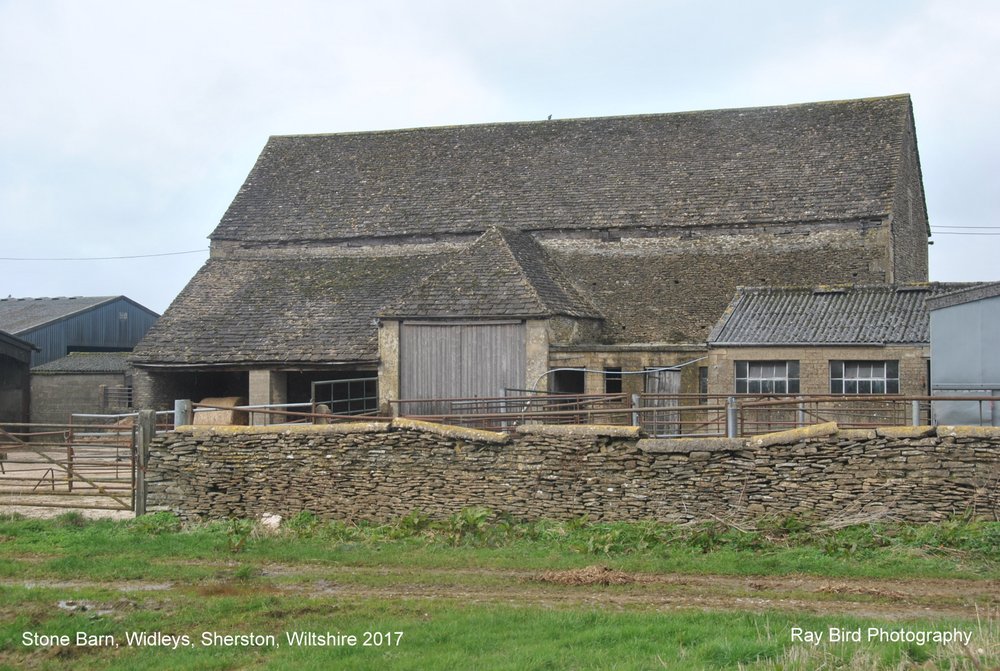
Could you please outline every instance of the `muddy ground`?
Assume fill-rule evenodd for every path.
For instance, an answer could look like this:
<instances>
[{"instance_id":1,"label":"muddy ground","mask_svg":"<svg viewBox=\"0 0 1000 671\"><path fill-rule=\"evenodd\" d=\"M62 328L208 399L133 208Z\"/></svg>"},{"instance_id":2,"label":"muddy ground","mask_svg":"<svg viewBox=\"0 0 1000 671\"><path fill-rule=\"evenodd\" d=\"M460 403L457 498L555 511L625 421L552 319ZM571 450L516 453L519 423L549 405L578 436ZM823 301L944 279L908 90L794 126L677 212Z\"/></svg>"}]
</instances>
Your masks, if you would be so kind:
<instances>
[{"instance_id":1,"label":"muddy ground","mask_svg":"<svg viewBox=\"0 0 1000 671\"><path fill-rule=\"evenodd\" d=\"M169 601L172 592L210 596L249 593L295 594L304 597L334 597L339 600L362 599L452 600L468 603L557 608L595 607L620 611L669 611L683 609L760 612L777 611L809 613L819 615L846 615L887 620L969 618L995 622L1000 618L1000 581L840 579L807 576L743 577L716 575L657 574L610 572L600 567L558 572L464 569L337 567L271 564L264 567L252 580L217 580L192 584L183 582L91 581L0 580L0 584L64 589L95 587L128 593L146 592L144 599ZM234 567L214 565L222 576Z\"/></svg>"}]
</instances>

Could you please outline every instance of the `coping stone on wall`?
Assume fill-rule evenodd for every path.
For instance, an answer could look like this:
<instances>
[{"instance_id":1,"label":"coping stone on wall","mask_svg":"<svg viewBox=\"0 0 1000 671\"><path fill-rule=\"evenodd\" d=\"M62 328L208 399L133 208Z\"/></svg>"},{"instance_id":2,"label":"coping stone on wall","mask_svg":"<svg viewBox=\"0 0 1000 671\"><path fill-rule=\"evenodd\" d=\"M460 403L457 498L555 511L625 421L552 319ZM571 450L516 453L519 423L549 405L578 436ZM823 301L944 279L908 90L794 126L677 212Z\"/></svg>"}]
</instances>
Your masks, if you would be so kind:
<instances>
[{"instance_id":1,"label":"coping stone on wall","mask_svg":"<svg viewBox=\"0 0 1000 671\"><path fill-rule=\"evenodd\" d=\"M916 439L930 437L936 435L936 427L932 426L898 426L894 427L882 427L875 429L878 437L893 439L902 439L911 438Z\"/></svg>"},{"instance_id":2,"label":"coping stone on wall","mask_svg":"<svg viewBox=\"0 0 1000 671\"><path fill-rule=\"evenodd\" d=\"M838 433L839 428L836 422L828 422L784 431L759 435L751 438L749 443L753 447L766 447L775 445L792 444L810 438L824 437Z\"/></svg>"},{"instance_id":3,"label":"coping stone on wall","mask_svg":"<svg viewBox=\"0 0 1000 671\"><path fill-rule=\"evenodd\" d=\"M236 425L182 425L174 428L176 433L226 435L251 434L332 434L377 433L387 431L390 425L388 422L345 422L333 424L317 425L308 424L286 425L264 425L258 426Z\"/></svg>"},{"instance_id":4,"label":"coping stone on wall","mask_svg":"<svg viewBox=\"0 0 1000 671\"><path fill-rule=\"evenodd\" d=\"M516 427L517 432L523 434L546 435L552 436L593 438L602 437L640 438L641 433L640 426L601 425L594 424L582 425L559 425L529 424Z\"/></svg>"},{"instance_id":5,"label":"coping stone on wall","mask_svg":"<svg viewBox=\"0 0 1000 671\"><path fill-rule=\"evenodd\" d=\"M737 451L746 449L746 440L737 438L706 437L686 438L681 438L655 438L638 440L637 447L642 451L648 453L679 453L702 452Z\"/></svg>"},{"instance_id":6,"label":"coping stone on wall","mask_svg":"<svg viewBox=\"0 0 1000 671\"><path fill-rule=\"evenodd\" d=\"M859 441L868 441L875 440L877 436L875 429L840 429L837 435L840 439Z\"/></svg>"},{"instance_id":7,"label":"coping stone on wall","mask_svg":"<svg viewBox=\"0 0 1000 671\"><path fill-rule=\"evenodd\" d=\"M391 421L392 429L406 429L425 432L450 438L499 444L507 443L509 439L508 435L504 433L441 424L405 418L397 418Z\"/></svg>"},{"instance_id":8,"label":"coping stone on wall","mask_svg":"<svg viewBox=\"0 0 1000 671\"><path fill-rule=\"evenodd\" d=\"M969 438L1000 439L1000 427L984 426L937 426L937 437Z\"/></svg>"}]
</instances>

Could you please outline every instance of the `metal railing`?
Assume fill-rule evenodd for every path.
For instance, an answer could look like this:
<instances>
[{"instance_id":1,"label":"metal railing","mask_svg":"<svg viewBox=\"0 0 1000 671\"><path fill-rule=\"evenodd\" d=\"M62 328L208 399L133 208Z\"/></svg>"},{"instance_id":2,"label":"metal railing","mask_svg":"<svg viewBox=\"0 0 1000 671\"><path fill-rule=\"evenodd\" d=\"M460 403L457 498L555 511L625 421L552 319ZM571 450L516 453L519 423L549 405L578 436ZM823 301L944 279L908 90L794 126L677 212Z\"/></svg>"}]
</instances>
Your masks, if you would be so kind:
<instances>
[{"instance_id":1,"label":"metal railing","mask_svg":"<svg viewBox=\"0 0 1000 671\"><path fill-rule=\"evenodd\" d=\"M317 412L320 405L324 407L329 413L337 415L363 415L377 412L378 406L378 378L374 376L317 381L311 383L312 412Z\"/></svg>"},{"instance_id":2,"label":"metal railing","mask_svg":"<svg viewBox=\"0 0 1000 671\"><path fill-rule=\"evenodd\" d=\"M310 402L266 405L240 405L228 406L178 401L177 404L184 404L191 409L180 414L190 413L188 417L183 417L177 420L178 424L270 425L275 426L303 424L327 424L341 422L376 421L391 421L390 417L379 417L377 412L355 412L348 414L340 414L329 412ZM210 417L204 420L197 416L204 413L215 413L215 417ZM178 409L171 414L178 416Z\"/></svg>"},{"instance_id":3,"label":"metal railing","mask_svg":"<svg viewBox=\"0 0 1000 671\"><path fill-rule=\"evenodd\" d=\"M306 423L319 424L364 420L389 421L395 416L469 427L505 431L524 424L591 424L639 426L646 435L661 437L733 437L755 435L835 421L842 429L940 424L934 410L946 403L965 403L965 415L977 419L980 425L1000 425L1000 396L799 395L794 397L766 395L652 394L533 394L490 397L392 400L384 412L332 413L310 403L225 406L187 403L193 410L189 418L179 423L192 423L193 416L208 412L222 413L211 420L196 423L285 425ZM441 408L443 412L426 413L428 407Z\"/></svg>"},{"instance_id":4,"label":"metal railing","mask_svg":"<svg viewBox=\"0 0 1000 671\"><path fill-rule=\"evenodd\" d=\"M69 424L6 423L0 429L0 505L105 510L133 510L136 472L134 422L122 421L107 422L95 417L74 416Z\"/></svg>"},{"instance_id":5,"label":"metal railing","mask_svg":"<svg viewBox=\"0 0 1000 671\"><path fill-rule=\"evenodd\" d=\"M450 411L436 414L411 413L407 407L419 407L428 400L402 400L393 402L398 415L442 423L497 430L506 430L525 423L584 423L640 426L650 436L745 436L784 430L833 421L843 428L927 425L937 423L933 412L937 404L958 402L978 407L978 412L970 411L966 414L978 416L980 425L1000 424L1000 397L992 396L799 395L794 397L768 395L641 394L537 395L471 399L433 399L433 403Z\"/></svg>"}]
</instances>

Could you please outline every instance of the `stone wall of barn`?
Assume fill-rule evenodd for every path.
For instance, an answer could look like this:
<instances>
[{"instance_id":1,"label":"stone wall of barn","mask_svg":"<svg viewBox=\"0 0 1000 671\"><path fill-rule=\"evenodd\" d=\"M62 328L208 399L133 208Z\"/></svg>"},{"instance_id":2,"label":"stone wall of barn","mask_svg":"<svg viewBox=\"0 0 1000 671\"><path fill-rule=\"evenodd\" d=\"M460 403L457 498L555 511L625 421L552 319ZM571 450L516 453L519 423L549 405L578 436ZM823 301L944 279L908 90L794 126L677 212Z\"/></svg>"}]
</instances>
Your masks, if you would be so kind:
<instances>
[{"instance_id":1,"label":"stone wall of barn","mask_svg":"<svg viewBox=\"0 0 1000 671\"><path fill-rule=\"evenodd\" d=\"M892 238L893 272L891 281L899 283L928 281L928 243L929 228L916 138L911 119L906 125L902 138L903 145L897 169L899 183L894 196L891 225ZM912 107L909 113L912 118Z\"/></svg>"},{"instance_id":2,"label":"stone wall of barn","mask_svg":"<svg viewBox=\"0 0 1000 671\"><path fill-rule=\"evenodd\" d=\"M603 342L615 344L640 343L703 343L740 286L813 286L819 284L881 284L892 278L890 227L878 221L855 221L828 225L808 224L761 226L695 228L643 237L636 231L621 231L619 239L604 241L593 238L538 234L541 243L578 288L605 317Z\"/></svg>"},{"instance_id":3,"label":"stone wall of barn","mask_svg":"<svg viewBox=\"0 0 1000 671\"><path fill-rule=\"evenodd\" d=\"M327 518L382 521L395 519L417 509L438 519L476 505L524 519L588 517L592 520L646 520L677 521L788 515L822 519L885 514L915 523L969 513L995 520L1000 511L1000 429L981 427L906 427L877 430L840 430L832 423L746 439L642 439L634 427L564 426L524 426L511 435L437 425L402 419L387 423L289 427L185 427L157 437L151 447L148 470L149 510L171 510L190 520L261 516L269 513L287 516L306 510Z\"/></svg>"},{"instance_id":4,"label":"stone wall of barn","mask_svg":"<svg viewBox=\"0 0 1000 671\"><path fill-rule=\"evenodd\" d=\"M831 393L830 364L835 361L869 361L873 362L896 361L899 366L899 394L905 396L925 396L929 394L928 371L929 346L917 344L903 345L865 346L825 346L747 347L723 346L710 348L706 364L708 368L708 390L710 394L731 394L735 392L735 362L739 360L758 361L799 361L800 393L806 395L825 395Z\"/></svg>"},{"instance_id":5,"label":"stone wall of barn","mask_svg":"<svg viewBox=\"0 0 1000 671\"><path fill-rule=\"evenodd\" d=\"M70 422L70 416L74 413L93 413L97 414L115 411L129 411L124 408L110 408L105 405L102 398L102 387L123 387L128 385L125 373L73 373L59 374L35 372L31 377L31 422L42 424L66 424Z\"/></svg>"}]
</instances>

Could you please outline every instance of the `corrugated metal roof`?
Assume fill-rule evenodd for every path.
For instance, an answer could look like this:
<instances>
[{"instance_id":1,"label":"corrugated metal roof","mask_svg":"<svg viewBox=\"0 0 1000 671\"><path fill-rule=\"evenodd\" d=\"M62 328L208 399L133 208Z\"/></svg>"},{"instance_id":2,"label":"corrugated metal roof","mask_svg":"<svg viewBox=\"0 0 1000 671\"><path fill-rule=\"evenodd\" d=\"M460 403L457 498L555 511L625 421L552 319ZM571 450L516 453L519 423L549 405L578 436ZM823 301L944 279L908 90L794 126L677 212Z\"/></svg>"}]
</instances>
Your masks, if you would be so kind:
<instances>
[{"instance_id":1,"label":"corrugated metal roof","mask_svg":"<svg viewBox=\"0 0 1000 671\"><path fill-rule=\"evenodd\" d=\"M908 344L929 344L929 313L925 302L927 297L971 286L967 284L931 284L845 287L795 287L741 288L710 335L708 342L712 346L755 345L825 345Z\"/></svg>"},{"instance_id":2,"label":"corrugated metal roof","mask_svg":"<svg viewBox=\"0 0 1000 671\"><path fill-rule=\"evenodd\" d=\"M0 299L0 328L14 334L19 334L97 306L117 298L119 296L100 296L96 297L13 298Z\"/></svg>"}]
</instances>

